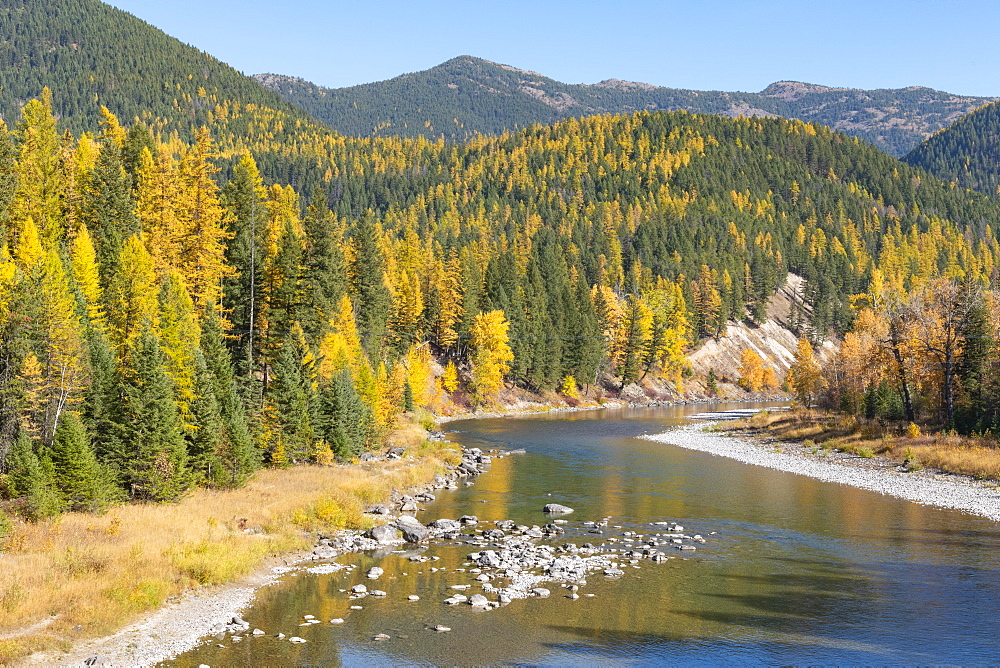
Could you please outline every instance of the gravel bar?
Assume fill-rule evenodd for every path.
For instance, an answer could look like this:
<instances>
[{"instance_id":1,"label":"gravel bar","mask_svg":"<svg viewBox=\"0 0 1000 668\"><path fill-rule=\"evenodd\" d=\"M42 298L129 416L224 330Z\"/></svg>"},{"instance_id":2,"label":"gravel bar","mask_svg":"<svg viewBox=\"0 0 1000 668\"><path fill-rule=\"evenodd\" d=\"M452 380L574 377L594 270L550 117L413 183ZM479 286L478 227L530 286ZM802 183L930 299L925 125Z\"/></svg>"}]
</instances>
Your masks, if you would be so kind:
<instances>
[{"instance_id":1,"label":"gravel bar","mask_svg":"<svg viewBox=\"0 0 1000 668\"><path fill-rule=\"evenodd\" d=\"M964 476L946 476L922 475L884 468L875 469L865 465L868 460L845 460L835 463L774 451L774 445L756 443L736 437L704 431L710 424L701 423L642 438L729 458L745 463L811 477L824 481L844 484L912 501L921 504L959 510L983 516L995 521L1000 521L1000 490Z\"/></svg>"}]
</instances>

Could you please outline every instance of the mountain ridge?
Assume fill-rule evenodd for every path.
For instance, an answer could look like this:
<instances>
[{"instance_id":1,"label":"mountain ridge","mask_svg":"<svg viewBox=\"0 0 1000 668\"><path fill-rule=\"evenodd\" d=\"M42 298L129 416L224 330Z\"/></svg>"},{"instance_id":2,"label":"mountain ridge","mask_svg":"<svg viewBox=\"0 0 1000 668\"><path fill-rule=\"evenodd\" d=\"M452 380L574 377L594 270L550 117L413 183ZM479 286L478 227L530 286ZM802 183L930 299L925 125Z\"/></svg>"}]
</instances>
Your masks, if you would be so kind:
<instances>
[{"instance_id":1,"label":"mountain ridge","mask_svg":"<svg viewBox=\"0 0 1000 668\"><path fill-rule=\"evenodd\" d=\"M463 54L427 70L407 73L390 79L342 88L326 88L300 78L271 73L252 75L256 81L345 135L361 136L423 135L462 140L477 133L495 134L536 123L548 123L568 117L607 113L683 110L731 116L778 116L820 123L861 138L898 157L913 149L919 142L994 98L963 96L919 86L869 90L829 86L788 80L774 82L759 92L705 91L672 88L613 78L590 84L566 84L532 71Z\"/></svg>"}]
</instances>

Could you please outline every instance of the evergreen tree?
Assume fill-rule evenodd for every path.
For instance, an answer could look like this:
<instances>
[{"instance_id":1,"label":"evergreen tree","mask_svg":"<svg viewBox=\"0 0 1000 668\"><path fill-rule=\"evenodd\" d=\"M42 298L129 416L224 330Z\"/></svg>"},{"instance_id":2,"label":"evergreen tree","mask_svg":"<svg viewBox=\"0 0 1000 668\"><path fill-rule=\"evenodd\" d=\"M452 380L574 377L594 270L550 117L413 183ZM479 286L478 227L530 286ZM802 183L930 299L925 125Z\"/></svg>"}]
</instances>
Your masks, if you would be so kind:
<instances>
[{"instance_id":1,"label":"evergreen tree","mask_svg":"<svg viewBox=\"0 0 1000 668\"><path fill-rule=\"evenodd\" d=\"M118 426L121 420L122 396L122 383L114 353L106 337L99 332L92 332L88 340L90 382L84 393L81 418L92 438L92 444L97 457L101 462L111 465L115 473L115 477L121 479L120 470L126 459L125 446L121 440Z\"/></svg>"},{"instance_id":2,"label":"evergreen tree","mask_svg":"<svg viewBox=\"0 0 1000 668\"><path fill-rule=\"evenodd\" d=\"M285 448L286 456L293 461L303 461L312 449L315 432L313 417L316 401L314 386L315 372L312 357L305 349L298 337L293 333L288 333L274 363L273 374L274 379L267 392L269 403L274 409L280 429L280 437Z\"/></svg>"},{"instance_id":3,"label":"evergreen tree","mask_svg":"<svg viewBox=\"0 0 1000 668\"><path fill-rule=\"evenodd\" d=\"M120 440L126 447L126 460L120 464L126 475L129 493L133 498L154 501L176 501L191 484L187 453L180 416L173 398L174 391L169 377L164 368L164 357L157 338L147 331L139 336L129 350L129 366L132 372L123 379L123 402L122 419L118 426Z\"/></svg>"},{"instance_id":4,"label":"evergreen tree","mask_svg":"<svg viewBox=\"0 0 1000 668\"><path fill-rule=\"evenodd\" d=\"M343 230L338 227L337 220L328 207L325 193L318 188L307 210L303 223L305 231L305 250L303 260L303 297L302 324L310 343L316 344L325 332L327 324L336 312L341 298L346 292L346 267L341 244Z\"/></svg>"},{"instance_id":5,"label":"evergreen tree","mask_svg":"<svg viewBox=\"0 0 1000 668\"><path fill-rule=\"evenodd\" d=\"M125 240L131 236L139 233L140 229L136 211L132 177L127 173L122 163L121 150L113 140L106 139L102 145L96 166L84 184L80 218L87 227L94 239L102 279L105 284L117 269L120 255Z\"/></svg>"},{"instance_id":6,"label":"evergreen tree","mask_svg":"<svg viewBox=\"0 0 1000 668\"><path fill-rule=\"evenodd\" d=\"M227 472L220 457L226 438L225 427L216 395L216 386L215 379L208 368L203 355L199 349L195 355L193 385L194 395L191 407L190 425L186 431L188 455L191 467L200 481L205 482L226 484L228 480Z\"/></svg>"},{"instance_id":7,"label":"evergreen tree","mask_svg":"<svg viewBox=\"0 0 1000 668\"><path fill-rule=\"evenodd\" d=\"M22 431L16 439L8 457L8 484L13 496L24 498L24 513L27 518L34 520L54 516L61 511L61 504L58 490L53 479L51 462L41 460L36 453L29 437Z\"/></svg>"},{"instance_id":8,"label":"evergreen tree","mask_svg":"<svg viewBox=\"0 0 1000 668\"><path fill-rule=\"evenodd\" d=\"M96 512L102 510L111 500L112 490L104 470L98 462L88 434L78 417L70 412L61 420L55 435L51 453L56 485L61 493L63 507L68 510Z\"/></svg>"},{"instance_id":9,"label":"evergreen tree","mask_svg":"<svg viewBox=\"0 0 1000 668\"><path fill-rule=\"evenodd\" d=\"M12 238L13 232L10 228L10 208L17 190L17 176L16 151L13 141L5 123L0 118L0 247L6 245Z\"/></svg>"},{"instance_id":10,"label":"evergreen tree","mask_svg":"<svg viewBox=\"0 0 1000 668\"><path fill-rule=\"evenodd\" d=\"M344 367L331 378L330 382L323 387L320 398L318 416L320 436L330 445L338 459L345 461L355 458L363 452L368 438L372 419L371 409L364 403L358 393L348 367Z\"/></svg>"},{"instance_id":11,"label":"evergreen tree","mask_svg":"<svg viewBox=\"0 0 1000 668\"><path fill-rule=\"evenodd\" d=\"M265 232L266 209L263 202L264 190L256 163L250 155L242 155L233 170L233 175L223 188L221 195L223 203L229 213L227 220L230 237L226 249L226 262L234 268L234 273L223 278L223 306L232 322L235 336L231 340L234 361L240 375L249 375L262 342L262 332L258 331L258 323L262 320L263 304L262 294L264 258L261 241Z\"/></svg>"},{"instance_id":12,"label":"evergreen tree","mask_svg":"<svg viewBox=\"0 0 1000 668\"><path fill-rule=\"evenodd\" d=\"M218 405L224 429L217 454L225 474L216 478L217 484L234 487L241 486L261 465L261 451L254 444L251 438L246 413L238 395L232 362L224 342L219 320L215 309L209 309L203 321L201 347L207 369L214 384L213 393Z\"/></svg>"},{"instance_id":13,"label":"evergreen tree","mask_svg":"<svg viewBox=\"0 0 1000 668\"><path fill-rule=\"evenodd\" d=\"M367 211L361 217L354 231L355 258L353 291L356 296L357 320L363 347L371 358L377 358L380 352L391 305L391 296L385 282L385 257L381 247L375 218L371 211Z\"/></svg>"}]
</instances>

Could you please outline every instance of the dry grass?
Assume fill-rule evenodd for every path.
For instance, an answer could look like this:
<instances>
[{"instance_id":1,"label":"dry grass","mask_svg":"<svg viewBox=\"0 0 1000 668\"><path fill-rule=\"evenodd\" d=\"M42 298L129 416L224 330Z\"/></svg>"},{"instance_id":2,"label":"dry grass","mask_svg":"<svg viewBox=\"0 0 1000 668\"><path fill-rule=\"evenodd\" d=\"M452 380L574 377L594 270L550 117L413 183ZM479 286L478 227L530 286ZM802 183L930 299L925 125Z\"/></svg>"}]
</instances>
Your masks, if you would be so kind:
<instances>
[{"instance_id":1,"label":"dry grass","mask_svg":"<svg viewBox=\"0 0 1000 668\"><path fill-rule=\"evenodd\" d=\"M811 411L798 410L772 413L763 412L745 420L721 426L724 430L744 430L762 433L784 440L795 441L810 440L825 448L833 448L868 458L881 455L897 460L914 470L928 466L945 472L972 476L981 479L1000 481L1000 446L993 436L964 436L946 433L926 434L916 425L883 425L877 422L861 420L855 417Z\"/></svg>"},{"instance_id":2,"label":"dry grass","mask_svg":"<svg viewBox=\"0 0 1000 668\"><path fill-rule=\"evenodd\" d=\"M312 543L307 531L366 526L363 506L386 498L391 491L427 481L461 456L447 444L435 443L410 447L416 458L356 465L327 467L309 466L259 472L244 489L227 491L197 490L175 505L123 505L102 516L73 513L49 522L16 525L0 554L0 664L39 650L66 649L80 638L106 635L190 587L227 583L257 570L269 556L309 547ZM46 619L52 623L38 629ZM413 441L409 432L403 440Z\"/></svg>"}]
</instances>

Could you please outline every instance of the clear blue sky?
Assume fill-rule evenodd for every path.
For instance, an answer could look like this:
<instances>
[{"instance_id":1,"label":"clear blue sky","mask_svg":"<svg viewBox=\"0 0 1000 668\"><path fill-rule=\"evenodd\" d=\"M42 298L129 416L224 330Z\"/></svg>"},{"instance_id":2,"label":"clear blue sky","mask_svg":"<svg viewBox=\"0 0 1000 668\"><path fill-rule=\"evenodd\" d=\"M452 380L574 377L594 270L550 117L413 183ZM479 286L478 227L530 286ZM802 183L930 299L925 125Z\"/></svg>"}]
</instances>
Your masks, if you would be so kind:
<instances>
[{"instance_id":1,"label":"clear blue sky","mask_svg":"<svg viewBox=\"0 0 1000 668\"><path fill-rule=\"evenodd\" d=\"M836 86L879 88L921 85L966 95L1000 96L1000 0L678 0L605 2L552 0L407 0L297 0L111 0L110 4L130 12L178 38L208 52L247 74L270 72L298 76L331 88L386 79L403 73L426 69L458 55L468 54L538 72L568 83L592 83L611 77L680 88L756 91L777 80L794 80Z\"/></svg>"}]
</instances>

